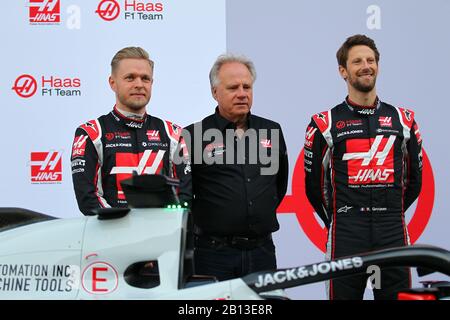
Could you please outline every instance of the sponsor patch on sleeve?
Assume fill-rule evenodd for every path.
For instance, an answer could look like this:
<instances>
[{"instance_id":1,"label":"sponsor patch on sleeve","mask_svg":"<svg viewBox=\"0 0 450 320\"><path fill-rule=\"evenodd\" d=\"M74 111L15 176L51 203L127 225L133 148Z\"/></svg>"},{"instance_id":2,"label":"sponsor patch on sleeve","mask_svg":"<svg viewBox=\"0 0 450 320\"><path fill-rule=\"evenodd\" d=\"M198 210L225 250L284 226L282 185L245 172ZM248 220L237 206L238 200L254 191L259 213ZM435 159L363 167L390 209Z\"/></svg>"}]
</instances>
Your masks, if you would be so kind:
<instances>
[{"instance_id":1,"label":"sponsor patch on sleeve","mask_svg":"<svg viewBox=\"0 0 450 320\"><path fill-rule=\"evenodd\" d=\"M92 120L80 126L89 136L94 143L99 137L101 133L101 130L97 122L98 121Z\"/></svg>"},{"instance_id":2,"label":"sponsor patch on sleeve","mask_svg":"<svg viewBox=\"0 0 450 320\"><path fill-rule=\"evenodd\" d=\"M307 131L306 129L305 140L305 147L309 149L312 149L313 145L314 135L317 130L318 129L311 126L308 126Z\"/></svg>"},{"instance_id":3,"label":"sponsor patch on sleeve","mask_svg":"<svg viewBox=\"0 0 450 320\"><path fill-rule=\"evenodd\" d=\"M329 127L330 123L330 112L320 112L322 113L318 113L313 116L313 119L320 130L321 132L325 132Z\"/></svg>"},{"instance_id":4,"label":"sponsor patch on sleeve","mask_svg":"<svg viewBox=\"0 0 450 320\"><path fill-rule=\"evenodd\" d=\"M79 135L81 136L76 136L73 143L72 152L72 156L73 158L78 157L82 157L85 155L86 143L88 136L86 135Z\"/></svg>"},{"instance_id":5,"label":"sponsor patch on sleeve","mask_svg":"<svg viewBox=\"0 0 450 320\"><path fill-rule=\"evenodd\" d=\"M179 140L182 130L183 129L179 126L169 121L165 121L166 123L166 127L170 136L171 137L177 141Z\"/></svg>"},{"instance_id":6,"label":"sponsor patch on sleeve","mask_svg":"<svg viewBox=\"0 0 450 320\"><path fill-rule=\"evenodd\" d=\"M414 112L410 110L403 108L399 108L403 123L409 128L411 128L414 120Z\"/></svg>"}]
</instances>

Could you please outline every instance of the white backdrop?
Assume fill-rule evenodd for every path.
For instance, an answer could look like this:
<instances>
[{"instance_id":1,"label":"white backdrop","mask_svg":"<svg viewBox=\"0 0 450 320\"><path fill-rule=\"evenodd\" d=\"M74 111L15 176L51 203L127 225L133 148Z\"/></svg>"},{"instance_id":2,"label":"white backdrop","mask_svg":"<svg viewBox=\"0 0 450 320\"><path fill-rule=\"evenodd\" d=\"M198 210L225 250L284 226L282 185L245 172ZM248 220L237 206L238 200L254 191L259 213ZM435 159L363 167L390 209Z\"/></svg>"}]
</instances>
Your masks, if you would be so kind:
<instances>
[{"instance_id":1,"label":"white backdrop","mask_svg":"<svg viewBox=\"0 0 450 320\"><path fill-rule=\"evenodd\" d=\"M112 110L116 98L108 83L111 59L118 50L126 46L140 46L146 49L155 62L153 95L148 108L149 113L184 126L201 118L210 111L210 107L214 102L209 93L208 72L215 58L226 50L225 35L225 0L205 1L200 0L186 1L182 0L158 1L161 11L139 11L140 7L136 5L136 12L130 3L144 3L150 5L150 1L119 0L115 1L73 0L47 1L43 0L25 1L8 1L3 4L5 15L0 24L3 38L0 85L0 98L4 122L1 143L2 156L0 160L2 186L0 196L0 206L22 207L60 217L76 216L81 214L77 208L72 185L70 155L75 130L77 126ZM30 22L30 5L42 6L42 15L50 19L51 15L49 11L54 3L59 4L60 14L60 23ZM52 161L56 155L62 155L62 180L58 166L49 172L51 162L43 168L35 162L44 161L48 152L53 152ZM30 181L32 165L37 172L53 173L37 183ZM31 79L20 79L15 87L16 80L23 74L32 76L37 82L34 87ZM116 18L110 21L102 19L97 11L101 3L100 10L107 19ZM74 95L70 96L57 95L61 90ZM30 95L36 89L35 93L27 98L21 97L16 91L24 95ZM141 20L144 15L155 20ZM38 153L31 163L31 153ZM49 181L52 176L60 181ZM119 7L119 13L114 7L116 3ZM62 83L56 83L57 78L62 79ZM49 83L52 76L55 83Z\"/></svg>"}]
</instances>

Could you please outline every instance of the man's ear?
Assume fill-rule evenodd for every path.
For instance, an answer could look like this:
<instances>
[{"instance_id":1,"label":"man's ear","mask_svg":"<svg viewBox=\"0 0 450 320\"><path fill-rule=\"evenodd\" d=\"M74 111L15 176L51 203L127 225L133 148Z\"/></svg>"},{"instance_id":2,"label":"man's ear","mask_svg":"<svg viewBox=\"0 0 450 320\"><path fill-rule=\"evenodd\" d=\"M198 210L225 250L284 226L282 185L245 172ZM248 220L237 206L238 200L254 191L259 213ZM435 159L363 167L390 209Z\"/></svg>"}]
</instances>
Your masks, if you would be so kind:
<instances>
[{"instance_id":1,"label":"man's ear","mask_svg":"<svg viewBox=\"0 0 450 320\"><path fill-rule=\"evenodd\" d=\"M217 92L216 87L212 87L211 90L212 95L215 100L217 101Z\"/></svg>"},{"instance_id":2,"label":"man's ear","mask_svg":"<svg viewBox=\"0 0 450 320\"><path fill-rule=\"evenodd\" d=\"M115 93L116 90L115 81L113 77L112 78L112 74L109 78L109 84L111 88Z\"/></svg>"},{"instance_id":3,"label":"man's ear","mask_svg":"<svg viewBox=\"0 0 450 320\"><path fill-rule=\"evenodd\" d=\"M348 77L348 73L345 67L344 67L340 65L339 66L339 72L342 78L346 81Z\"/></svg>"}]
</instances>

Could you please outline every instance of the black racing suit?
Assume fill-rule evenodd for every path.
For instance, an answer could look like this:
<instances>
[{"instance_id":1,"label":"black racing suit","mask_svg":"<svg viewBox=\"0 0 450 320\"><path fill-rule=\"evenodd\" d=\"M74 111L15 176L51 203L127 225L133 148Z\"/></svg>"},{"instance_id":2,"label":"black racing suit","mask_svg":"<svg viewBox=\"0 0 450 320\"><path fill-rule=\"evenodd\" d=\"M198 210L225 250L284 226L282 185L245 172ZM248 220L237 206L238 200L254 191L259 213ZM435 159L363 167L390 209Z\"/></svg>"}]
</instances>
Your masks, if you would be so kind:
<instances>
[{"instance_id":1,"label":"black racing suit","mask_svg":"<svg viewBox=\"0 0 450 320\"><path fill-rule=\"evenodd\" d=\"M180 127L168 121L164 121L156 117L146 114L142 120L127 118L115 107L110 113L102 116L95 120L91 120L77 128L72 150L72 173L75 192L80 211L87 215L92 214L91 210L96 208L115 207L127 207L127 203L119 181L132 177L134 171L138 174L163 174L170 177L177 177L181 172L181 166L175 166L172 161L181 131Z\"/></svg>"},{"instance_id":2,"label":"black racing suit","mask_svg":"<svg viewBox=\"0 0 450 320\"><path fill-rule=\"evenodd\" d=\"M422 140L412 111L394 107L378 100L373 107L364 107L353 105L347 99L329 111L316 114L307 128L304 153L306 194L313 207L328 228L327 258L332 259L383 248L408 245L409 238L405 222L405 212L420 194L422 176ZM410 274L407 268L381 269L381 289L374 288L375 299L396 299L396 291L402 288L410 287ZM332 280L327 288L330 299L362 299L368 275Z\"/></svg>"}]
</instances>

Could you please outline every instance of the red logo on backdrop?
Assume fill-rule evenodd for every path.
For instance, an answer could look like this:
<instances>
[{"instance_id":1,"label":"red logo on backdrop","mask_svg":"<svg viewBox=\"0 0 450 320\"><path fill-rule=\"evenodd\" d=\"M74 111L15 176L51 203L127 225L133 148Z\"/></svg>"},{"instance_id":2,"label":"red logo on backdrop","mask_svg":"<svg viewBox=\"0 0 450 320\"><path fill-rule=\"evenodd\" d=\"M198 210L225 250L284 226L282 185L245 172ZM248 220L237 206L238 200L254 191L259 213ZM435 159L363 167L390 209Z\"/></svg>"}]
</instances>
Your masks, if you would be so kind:
<instances>
[{"instance_id":1,"label":"red logo on backdrop","mask_svg":"<svg viewBox=\"0 0 450 320\"><path fill-rule=\"evenodd\" d=\"M33 76L26 74L22 74L24 75L21 75L15 80L14 85L12 88L16 93L18 95L23 98L28 98L32 96L36 93L37 89L37 82Z\"/></svg>"},{"instance_id":2,"label":"red logo on backdrop","mask_svg":"<svg viewBox=\"0 0 450 320\"><path fill-rule=\"evenodd\" d=\"M72 150L72 157L84 156L85 153L86 143L88 136L86 135L82 135L80 136L76 136L73 143Z\"/></svg>"},{"instance_id":3,"label":"red logo on backdrop","mask_svg":"<svg viewBox=\"0 0 450 320\"><path fill-rule=\"evenodd\" d=\"M81 277L82 279L82 285L83 289L89 293L94 294L107 294L113 292L117 288L118 284L118 273L113 266L105 262L96 262L89 265L84 269Z\"/></svg>"},{"instance_id":4,"label":"red logo on backdrop","mask_svg":"<svg viewBox=\"0 0 450 320\"><path fill-rule=\"evenodd\" d=\"M351 185L372 184L383 183L394 183L394 152L393 145L397 136L391 135L388 139L379 134L375 139L371 138L370 141L371 149L367 150L367 139L350 139L346 141L346 145L347 153L344 154L342 160L348 161L348 183Z\"/></svg>"},{"instance_id":5,"label":"red logo on backdrop","mask_svg":"<svg viewBox=\"0 0 450 320\"><path fill-rule=\"evenodd\" d=\"M146 132L149 141L160 141L160 139L159 130L147 130L147 134Z\"/></svg>"},{"instance_id":6,"label":"red logo on backdrop","mask_svg":"<svg viewBox=\"0 0 450 320\"><path fill-rule=\"evenodd\" d=\"M62 152L50 151L48 152L32 152L30 166L31 164L31 183L57 183L62 181Z\"/></svg>"},{"instance_id":7,"label":"red logo on backdrop","mask_svg":"<svg viewBox=\"0 0 450 320\"><path fill-rule=\"evenodd\" d=\"M346 125L347 124L343 121L339 121L336 123L336 127L339 129L343 129Z\"/></svg>"},{"instance_id":8,"label":"red logo on backdrop","mask_svg":"<svg viewBox=\"0 0 450 320\"><path fill-rule=\"evenodd\" d=\"M101 18L106 21L111 21L116 19L120 13L120 7L119 3L115 0L102 0L99 4L96 11L95 11L99 16Z\"/></svg>"},{"instance_id":9,"label":"red logo on backdrop","mask_svg":"<svg viewBox=\"0 0 450 320\"><path fill-rule=\"evenodd\" d=\"M60 0L29 0L29 22L33 24L51 24L60 23Z\"/></svg>"},{"instance_id":10,"label":"red logo on backdrop","mask_svg":"<svg viewBox=\"0 0 450 320\"><path fill-rule=\"evenodd\" d=\"M105 136L108 141L109 141L113 140L115 136L114 133L106 133Z\"/></svg>"},{"instance_id":11,"label":"red logo on backdrop","mask_svg":"<svg viewBox=\"0 0 450 320\"><path fill-rule=\"evenodd\" d=\"M380 116L379 119L379 125L382 127L392 127L392 117L390 117Z\"/></svg>"},{"instance_id":12,"label":"red logo on backdrop","mask_svg":"<svg viewBox=\"0 0 450 320\"><path fill-rule=\"evenodd\" d=\"M279 213L295 213L302 229L313 244L324 253L326 249L327 229L322 227L316 217L315 213L306 196L305 192L304 181L305 177L304 172L304 152L302 150L298 157L293 173L292 188L292 194L285 196L281 204L276 211ZM417 205L412 217L408 225L408 229L411 243L415 243L420 237L428 223L433 209L435 189L434 178L431 164L427 155L423 149L423 163L422 184L427 187L422 189L417 201Z\"/></svg>"},{"instance_id":13,"label":"red logo on backdrop","mask_svg":"<svg viewBox=\"0 0 450 320\"><path fill-rule=\"evenodd\" d=\"M142 153L137 154L129 153L116 153L116 166L112 168L110 173L111 175L116 174L117 176L116 180L117 184L118 195L118 199L125 200L125 197L120 184L120 181L130 178L135 171L139 175L160 173L162 169L163 163L163 158L166 151L164 150L158 150L158 152L154 152L153 150L146 150Z\"/></svg>"}]
</instances>

